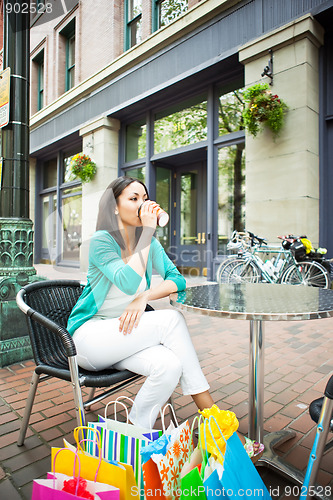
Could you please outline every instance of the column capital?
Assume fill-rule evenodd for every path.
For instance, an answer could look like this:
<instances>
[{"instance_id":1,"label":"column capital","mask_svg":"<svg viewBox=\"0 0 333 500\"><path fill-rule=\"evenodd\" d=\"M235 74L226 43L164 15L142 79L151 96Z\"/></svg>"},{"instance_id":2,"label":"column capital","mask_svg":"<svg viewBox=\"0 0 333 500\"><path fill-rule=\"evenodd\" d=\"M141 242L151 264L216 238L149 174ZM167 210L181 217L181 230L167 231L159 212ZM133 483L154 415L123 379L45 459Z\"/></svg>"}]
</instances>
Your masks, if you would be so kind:
<instances>
[{"instance_id":1,"label":"column capital","mask_svg":"<svg viewBox=\"0 0 333 500\"><path fill-rule=\"evenodd\" d=\"M292 44L301 39L308 38L315 46L320 47L324 42L324 29L309 13L272 31L242 46L239 51L239 61L244 64L263 56L271 49L274 51L282 47Z\"/></svg>"},{"instance_id":2,"label":"column capital","mask_svg":"<svg viewBox=\"0 0 333 500\"><path fill-rule=\"evenodd\" d=\"M80 136L85 136L91 134L96 131L103 128L116 131L119 131L120 127L120 121L117 119L103 116L98 118L83 126L79 131Z\"/></svg>"}]
</instances>

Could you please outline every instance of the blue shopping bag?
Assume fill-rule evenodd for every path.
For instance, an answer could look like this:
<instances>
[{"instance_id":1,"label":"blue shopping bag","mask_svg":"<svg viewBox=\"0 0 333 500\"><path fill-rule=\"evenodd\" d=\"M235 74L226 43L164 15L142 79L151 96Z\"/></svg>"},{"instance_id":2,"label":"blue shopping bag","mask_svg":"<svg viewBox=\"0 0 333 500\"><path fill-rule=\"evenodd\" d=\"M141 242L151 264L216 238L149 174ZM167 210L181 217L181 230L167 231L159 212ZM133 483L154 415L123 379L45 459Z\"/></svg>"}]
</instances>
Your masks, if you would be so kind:
<instances>
[{"instance_id":1,"label":"blue shopping bag","mask_svg":"<svg viewBox=\"0 0 333 500\"><path fill-rule=\"evenodd\" d=\"M226 447L223 464L224 468L220 482L223 488L223 492L230 498L239 498L243 499L248 496L256 496L263 500L271 500L271 497L263 481L248 455L236 432L225 441ZM219 449L213 434L211 427L211 423L213 420L218 428L219 427L215 418L211 415L206 423L217 448ZM219 428L222 437L224 438L223 434ZM216 481L216 476L211 479ZM219 450L222 456L224 454Z\"/></svg>"}]
</instances>

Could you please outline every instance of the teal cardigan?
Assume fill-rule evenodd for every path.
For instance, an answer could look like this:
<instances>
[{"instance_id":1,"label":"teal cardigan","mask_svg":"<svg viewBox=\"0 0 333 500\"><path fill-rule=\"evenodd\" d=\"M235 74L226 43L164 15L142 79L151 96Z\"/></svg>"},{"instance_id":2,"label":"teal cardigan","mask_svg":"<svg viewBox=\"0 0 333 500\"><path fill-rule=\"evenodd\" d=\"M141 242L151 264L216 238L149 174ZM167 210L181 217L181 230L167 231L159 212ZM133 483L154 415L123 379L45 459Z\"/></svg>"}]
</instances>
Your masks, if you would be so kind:
<instances>
[{"instance_id":1,"label":"teal cardigan","mask_svg":"<svg viewBox=\"0 0 333 500\"><path fill-rule=\"evenodd\" d=\"M95 315L103 303L113 283L125 293L129 295L135 294L138 288L142 278L135 270L128 265L124 263L121 257L121 248L112 236L107 231L101 230L95 232L91 239L89 251L89 264L87 276L87 284L72 311L68 320L67 329L71 335L85 322ZM184 290L186 286L186 280L179 272L176 267L167 256L163 248L156 238L153 236L149 252L146 271L147 289L150 288L153 267L164 280L172 280L177 286L178 291Z\"/></svg>"}]
</instances>

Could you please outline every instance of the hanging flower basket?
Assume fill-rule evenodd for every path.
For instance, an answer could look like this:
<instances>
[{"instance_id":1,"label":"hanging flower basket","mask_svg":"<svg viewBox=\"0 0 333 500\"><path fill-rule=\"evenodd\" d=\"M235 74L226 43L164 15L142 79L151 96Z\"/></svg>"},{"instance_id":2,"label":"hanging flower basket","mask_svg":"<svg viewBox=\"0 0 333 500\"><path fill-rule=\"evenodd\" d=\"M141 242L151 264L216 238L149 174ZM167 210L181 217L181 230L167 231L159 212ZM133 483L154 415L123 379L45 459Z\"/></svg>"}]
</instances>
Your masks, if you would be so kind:
<instances>
[{"instance_id":1,"label":"hanging flower basket","mask_svg":"<svg viewBox=\"0 0 333 500\"><path fill-rule=\"evenodd\" d=\"M268 127L272 132L274 137L278 136L284 124L285 113L288 109L287 104L277 95L273 95L269 88L269 84L262 84L258 83L248 88L243 95L246 105L242 115L246 129L255 137L263 130L264 126Z\"/></svg>"},{"instance_id":2,"label":"hanging flower basket","mask_svg":"<svg viewBox=\"0 0 333 500\"><path fill-rule=\"evenodd\" d=\"M75 177L80 179L83 183L90 182L96 174L97 168L95 162L88 156L82 153L80 153L72 157L70 168L72 173Z\"/></svg>"}]
</instances>

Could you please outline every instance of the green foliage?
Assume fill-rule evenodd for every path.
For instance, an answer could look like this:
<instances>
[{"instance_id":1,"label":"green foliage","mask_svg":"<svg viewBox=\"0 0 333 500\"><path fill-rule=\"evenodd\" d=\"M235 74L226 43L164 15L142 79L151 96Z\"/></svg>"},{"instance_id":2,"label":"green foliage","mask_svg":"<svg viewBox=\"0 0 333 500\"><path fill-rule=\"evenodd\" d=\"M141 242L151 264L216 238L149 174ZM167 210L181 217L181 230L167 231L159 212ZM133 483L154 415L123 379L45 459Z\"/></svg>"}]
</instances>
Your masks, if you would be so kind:
<instances>
[{"instance_id":1,"label":"green foliage","mask_svg":"<svg viewBox=\"0 0 333 500\"><path fill-rule=\"evenodd\" d=\"M71 165L71 171L75 177L80 179L84 183L91 181L96 173L97 169L95 162L92 161L90 157L82 153L79 153L72 158Z\"/></svg>"},{"instance_id":2,"label":"green foliage","mask_svg":"<svg viewBox=\"0 0 333 500\"><path fill-rule=\"evenodd\" d=\"M244 103L242 97L244 89L240 89L221 95L219 99L219 136L241 130L244 128L243 123L243 119L242 115L244 108Z\"/></svg>"},{"instance_id":3,"label":"green foliage","mask_svg":"<svg viewBox=\"0 0 333 500\"><path fill-rule=\"evenodd\" d=\"M255 137L262 130L264 126L268 127L272 132L274 137L278 136L284 124L284 118L288 107L284 101L277 95L273 95L269 88L268 84L259 83L250 87L244 92L243 97L247 105L243 112L243 116L244 124L248 131Z\"/></svg>"},{"instance_id":4,"label":"green foliage","mask_svg":"<svg viewBox=\"0 0 333 500\"><path fill-rule=\"evenodd\" d=\"M160 27L166 26L171 22L177 18L188 10L188 0L163 0L160 4Z\"/></svg>"},{"instance_id":5,"label":"green foliage","mask_svg":"<svg viewBox=\"0 0 333 500\"><path fill-rule=\"evenodd\" d=\"M155 121L154 130L154 153L156 154L188 145L207 139L207 104L205 100L204 102L198 104L173 113Z\"/></svg>"}]
</instances>

